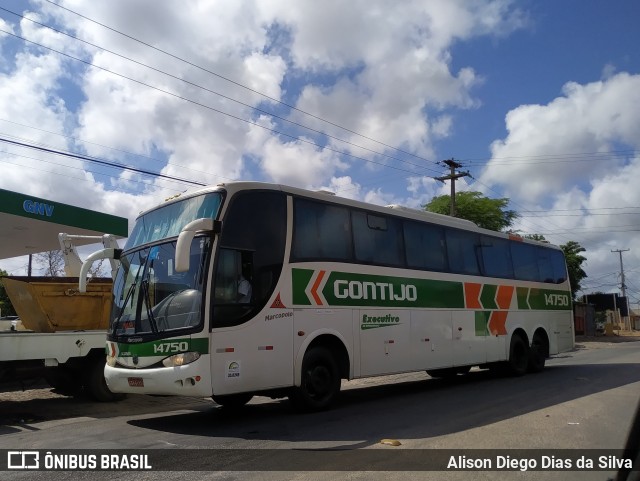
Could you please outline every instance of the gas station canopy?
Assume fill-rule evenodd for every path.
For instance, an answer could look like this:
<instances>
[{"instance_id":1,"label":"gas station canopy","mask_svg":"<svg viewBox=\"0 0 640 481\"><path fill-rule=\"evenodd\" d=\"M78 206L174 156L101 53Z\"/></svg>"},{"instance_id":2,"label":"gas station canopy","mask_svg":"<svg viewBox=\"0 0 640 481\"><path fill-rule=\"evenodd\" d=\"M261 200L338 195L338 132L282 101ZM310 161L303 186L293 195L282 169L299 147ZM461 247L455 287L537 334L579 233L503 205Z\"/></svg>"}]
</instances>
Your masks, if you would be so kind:
<instances>
[{"instance_id":1,"label":"gas station canopy","mask_svg":"<svg viewBox=\"0 0 640 481\"><path fill-rule=\"evenodd\" d=\"M25 255L60 249L58 234L62 232L75 235L101 236L105 234L111 234L118 238L128 237L128 219L56 202L6 190L0 189L0 259L5 259ZM100 241L85 240L73 242L76 246L96 243Z\"/></svg>"}]
</instances>

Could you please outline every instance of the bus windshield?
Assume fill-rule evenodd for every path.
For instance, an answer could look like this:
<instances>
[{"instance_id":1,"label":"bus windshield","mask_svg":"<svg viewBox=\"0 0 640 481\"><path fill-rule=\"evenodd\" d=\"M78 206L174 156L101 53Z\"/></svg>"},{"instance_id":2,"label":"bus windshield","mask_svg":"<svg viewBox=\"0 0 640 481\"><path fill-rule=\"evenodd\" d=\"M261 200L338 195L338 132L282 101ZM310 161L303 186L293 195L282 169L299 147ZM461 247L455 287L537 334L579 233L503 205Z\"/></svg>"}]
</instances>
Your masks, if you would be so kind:
<instances>
[{"instance_id":1,"label":"bus windshield","mask_svg":"<svg viewBox=\"0 0 640 481\"><path fill-rule=\"evenodd\" d=\"M215 192L186 199L165 205L149 212L137 219L135 226L124 248L127 251L141 245L172 237L177 237L184 226L194 220L201 218L209 218L216 219L219 212L223 194L219 192Z\"/></svg>"},{"instance_id":2,"label":"bus windshield","mask_svg":"<svg viewBox=\"0 0 640 481\"><path fill-rule=\"evenodd\" d=\"M176 244L175 240L140 249L124 254L121 258L121 266L114 281L114 296L109 333L110 338L117 338L141 335L145 336L164 337L176 335L176 331L194 331L202 328L202 292L211 245L211 240L207 237L195 237L192 243L190 253L190 269L186 272L176 272L174 268L174 260Z\"/></svg>"}]
</instances>

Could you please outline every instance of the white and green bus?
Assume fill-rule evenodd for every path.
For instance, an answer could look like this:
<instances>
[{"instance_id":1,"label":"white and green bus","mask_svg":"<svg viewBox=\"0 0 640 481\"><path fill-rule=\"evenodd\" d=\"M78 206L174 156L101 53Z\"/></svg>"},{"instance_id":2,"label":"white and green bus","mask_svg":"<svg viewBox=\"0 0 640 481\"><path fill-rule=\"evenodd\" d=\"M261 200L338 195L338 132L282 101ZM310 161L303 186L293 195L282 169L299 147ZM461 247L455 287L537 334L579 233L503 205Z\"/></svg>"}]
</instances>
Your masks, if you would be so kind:
<instances>
[{"instance_id":1,"label":"white and green bus","mask_svg":"<svg viewBox=\"0 0 640 481\"><path fill-rule=\"evenodd\" d=\"M516 375L543 370L547 356L574 348L571 294L563 253L557 247L479 228L468 221L397 206L381 207L320 192L254 182L233 182L182 194L140 215L123 250L104 250L87 260L116 256L122 262L114 281L111 323L108 332L105 377L113 392L210 397L223 406L242 406L254 396L289 397L295 406L313 411L330 407L339 395L341 380L424 370L434 378L466 374L472 366L505 368Z\"/></svg>"}]
</instances>

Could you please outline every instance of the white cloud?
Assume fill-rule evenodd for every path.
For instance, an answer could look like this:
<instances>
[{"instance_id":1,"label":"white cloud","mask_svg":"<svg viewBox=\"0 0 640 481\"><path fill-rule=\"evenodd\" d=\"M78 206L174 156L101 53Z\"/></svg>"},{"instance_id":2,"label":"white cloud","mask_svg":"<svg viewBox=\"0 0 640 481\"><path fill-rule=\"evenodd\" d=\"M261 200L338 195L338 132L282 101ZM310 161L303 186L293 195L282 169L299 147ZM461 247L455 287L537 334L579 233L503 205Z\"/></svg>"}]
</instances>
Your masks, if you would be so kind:
<instances>
[{"instance_id":1,"label":"white cloud","mask_svg":"<svg viewBox=\"0 0 640 481\"><path fill-rule=\"evenodd\" d=\"M639 222L640 191L636 188L640 173L640 157L636 154L640 146L640 113L636 107L640 102L640 76L622 72L613 75L613 69L605 69L604 80L582 85L574 82L565 84L561 96L544 105L521 105L506 115L507 137L492 143L492 159L480 178L482 183L504 189L505 195L516 202L516 210L540 211L533 217L525 211L514 227L528 233L544 233L549 241L559 244L574 240L586 248L584 265L589 276L584 283L584 292L616 290L615 272L620 269L611 249L630 248L625 255L626 266L634 266L640 262L640 238L637 234ZM631 270L628 279L630 284L640 285L640 273Z\"/></svg>"},{"instance_id":2,"label":"white cloud","mask_svg":"<svg viewBox=\"0 0 640 481\"><path fill-rule=\"evenodd\" d=\"M471 66L452 67L451 49L454 44L481 35L500 36L523 26L522 14L507 0L409 2L392 9L386 1L322 2L291 2L279 0L224 2L195 0L186 5L170 2L114 0L108 3L64 0L60 4L184 59L185 63L46 2L34 1L26 6L27 15L130 58L248 104L276 107L274 103L206 71L214 72L278 99L285 97L288 102L385 143L426 156L433 156L433 139L447 137L454 126L451 110L473 108L480 103L471 93L481 79ZM12 26L0 18L1 28L17 30L31 39L80 57L122 75L115 75L21 43L5 35L0 36L0 52L19 51L14 59L2 58L11 69L0 76L0 110L7 119L55 133L53 134L1 122L1 132L63 149L80 147L90 154L132 164L138 167L209 183L236 178L268 180L302 186L326 186L345 195L382 204L403 201L412 205L433 189L425 180L420 195L404 199L382 188L367 189L355 176L360 162L330 151L309 132L258 116L259 125L301 136L298 141L219 113L215 109L243 119L255 118L254 111L224 98L51 31L24 20ZM181 188L160 179L141 187L142 176L127 172L103 176L93 164L30 152L38 161L2 156L4 170L0 186L119 215L132 217L165 196L164 188ZM294 113L293 119L379 151L390 152L389 148ZM328 146L381 162L385 158L329 139ZM123 75L189 99L192 103L128 80ZM114 148L154 157L157 161L126 156ZM306 138L321 145L305 143Z\"/></svg>"},{"instance_id":3,"label":"white cloud","mask_svg":"<svg viewBox=\"0 0 640 481\"><path fill-rule=\"evenodd\" d=\"M343 176L341 177L332 177L328 186L323 186L315 190L323 190L331 192L338 196L356 200L361 200L361 186L357 183L349 176Z\"/></svg>"},{"instance_id":4,"label":"white cloud","mask_svg":"<svg viewBox=\"0 0 640 481\"><path fill-rule=\"evenodd\" d=\"M295 186L306 187L323 183L337 172L346 168L345 164L341 162L335 153L324 149L319 149L309 144L299 141L281 142L271 137L261 146L261 169L269 178L276 182Z\"/></svg>"},{"instance_id":5,"label":"white cloud","mask_svg":"<svg viewBox=\"0 0 640 481\"><path fill-rule=\"evenodd\" d=\"M561 192L576 184L604 176L621 165L621 160L617 155L607 154L621 144L637 149L640 145L640 112L636 107L640 102L640 76L620 73L608 79L584 85L570 82L564 86L562 95L546 105L523 105L509 112L506 117L507 139L495 141L491 146L492 159L481 177L482 182L502 185L510 196L520 200L535 202L545 195ZM594 162L594 153L601 153Z\"/></svg>"}]
</instances>

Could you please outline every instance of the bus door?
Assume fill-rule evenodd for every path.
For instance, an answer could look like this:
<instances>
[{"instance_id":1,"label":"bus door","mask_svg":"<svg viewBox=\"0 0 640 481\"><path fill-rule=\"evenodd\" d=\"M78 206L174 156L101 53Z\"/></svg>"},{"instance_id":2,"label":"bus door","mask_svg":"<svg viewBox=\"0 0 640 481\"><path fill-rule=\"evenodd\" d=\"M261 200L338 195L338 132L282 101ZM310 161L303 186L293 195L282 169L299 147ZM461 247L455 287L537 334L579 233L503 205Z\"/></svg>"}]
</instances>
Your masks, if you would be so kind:
<instances>
[{"instance_id":1,"label":"bus door","mask_svg":"<svg viewBox=\"0 0 640 481\"><path fill-rule=\"evenodd\" d=\"M573 317L570 310L565 312L555 313L551 316L553 318L552 325L555 325L553 332L557 339L557 346L560 353L571 349L574 347L575 336L574 331Z\"/></svg>"},{"instance_id":2,"label":"bus door","mask_svg":"<svg viewBox=\"0 0 640 481\"><path fill-rule=\"evenodd\" d=\"M411 313L407 310L383 309L363 309L359 310L360 329L359 333L360 345L361 376L396 373L415 369L411 357Z\"/></svg>"},{"instance_id":3,"label":"bus door","mask_svg":"<svg viewBox=\"0 0 640 481\"><path fill-rule=\"evenodd\" d=\"M447 310L417 310L411 312L411 355L416 369L433 369L451 367L453 363L451 311Z\"/></svg>"},{"instance_id":4,"label":"bus door","mask_svg":"<svg viewBox=\"0 0 640 481\"><path fill-rule=\"evenodd\" d=\"M254 252L225 248L221 248L219 252L214 291L214 322L218 324L212 332L212 357L213 389L215 394L222 395L245 391L264 390L290 385L293 377L291 362L293 354L293 315L290 311L281 309L256 309L256 298L262 297L264 282L260 280L262 273L253 269Z\"/></svg>"}]
</instances>

